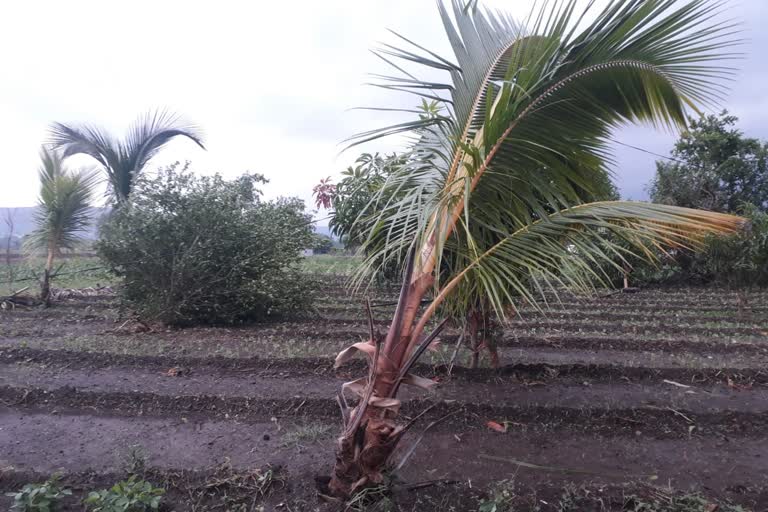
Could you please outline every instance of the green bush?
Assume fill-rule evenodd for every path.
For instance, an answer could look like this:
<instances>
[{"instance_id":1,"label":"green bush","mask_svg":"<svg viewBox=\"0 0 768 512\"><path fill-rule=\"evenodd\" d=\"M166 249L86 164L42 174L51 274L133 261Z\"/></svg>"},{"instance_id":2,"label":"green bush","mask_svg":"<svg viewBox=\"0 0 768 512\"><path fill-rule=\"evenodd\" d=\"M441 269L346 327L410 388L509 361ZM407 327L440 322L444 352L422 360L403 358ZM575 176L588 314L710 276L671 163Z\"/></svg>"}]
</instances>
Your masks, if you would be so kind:
<instances>
[{"instance_id":1,"label":"green bush","mask_svg":"<svg viewBox=\"0 0 768 512\"><path fill-rule=\"evenodd\" d=\"M768 213L760 211L757 207L750 205L744 208L743 215L748 219L748 223L743 231L728 236L710 237L702 251L695 253L687 251L677 251L673 259L663 257L659 264L654 266L642 263L635 264L630 279L638 284L703 284L712 283L736 288L761 287L768 287Z\"/></svg>"},{"instance_id":2,"label":"green bush","mask_svg":"<svg viewBox=\"0 0 768 512\"><path fill-rule=\"evenodd\" d=\"M148 510L158 510L163 495L166 491L161 488L156 488L150 483L143 480L137 480L134 474L127 480L119 482L109 489L91 492L84 501L89 510L93 512L142 512Z\"/></svg>"},{"instance_id":3,"label":"green bush","mask_svg":"<svg viewBox=\"0 0 768 512\"><path fill-rule=\"evenodd\" d=\"M313 240L311 248L313 249L315 254L328 254L333 250L334 246L333 240L329 236L317 233L313 233Z\"/></svg>"},{"instance_id":4,"label":"green bush","mask_svg":"<svg viewBox=\"0 0 768 512\"><path fill-rule=\"evenodd\" d=\"M53 475L50 479L43 483L25 485L20 491L13 493L7 493L6 496L13 497L14 501L11 510L22 512L50 512L56 510L57 502L67 496L72 495L71 490L60 487L58 475Z\"/></svg>"},{"instance_id":5,"label":"green bush","mask_svg":"<svg viewBox=\"0 0 768 512\"><path fill-rule=\"evenodd\" d=\"M744 231L725 237L712 239L703 253L698 258L694 259L694 264L701 268L701 273L712 277L716 282L735 287L768 286L768 213L761 211L755 206L750 205L744 210L744 215L749 221Z\"/></svg>"},{"instance_id":6,"label":"green bush","mask_svg":"<svg viewBox=\"0 0 768 512\"><path fill-rule=\"evenodd\" d=\"M101 229L101 239L97 245L98 254L122 281L121 298L143 318L175 325L228 324L260 320L300 311L310 306L309 282L299 272L296 265L301 258L301 251L312 244L310 217L304 213L304 202L293 197L264 202L256 185L267 182L262 176L247 174L229 182L220 176L197 177L172 165L150 179L140 179L129 200L112 213Z\"/></svg>"}]
</instances>

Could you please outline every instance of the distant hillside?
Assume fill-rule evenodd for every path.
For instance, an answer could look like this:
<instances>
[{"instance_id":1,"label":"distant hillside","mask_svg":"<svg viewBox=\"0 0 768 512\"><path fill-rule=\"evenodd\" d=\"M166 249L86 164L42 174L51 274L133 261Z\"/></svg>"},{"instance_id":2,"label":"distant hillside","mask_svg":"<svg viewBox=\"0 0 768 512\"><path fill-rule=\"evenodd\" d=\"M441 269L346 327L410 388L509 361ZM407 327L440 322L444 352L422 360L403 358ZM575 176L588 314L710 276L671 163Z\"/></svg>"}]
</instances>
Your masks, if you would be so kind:
<instances>
[{"instance_id":1,"label":"distant hillside","mask_svg":"<svg viewBox=\"0 0 768 512\"><path fill-rule=\"evenodd\" d=\"M34 217L35 207L4 208L0 206L0 239L7 240L10 231L6 221L9 214L13 220L13 235L20 238L30 233L35 228ZM105 208L90 208L93 221L89 229L81 234L84 238L93 240L97 238L97 220L108 210Z\"/></svg>"},{"instance_id":2,"label":"distant hillside","mask_svg":"<svg viewBox=\"0 0 768 512\"><path fill-rule=\"evenodd\" d=\"M331 235L331 234L330 230L328 226L316 225L314 225L315 232L322 235L328 236L334 239L336 238Z\"/></svg>"},{"instance_id":3,"label":"distant hillside","mask_svg":"<svg viewBox=\"0 0 768 512\"><path fill-rule=\"evenodd\" d=\"M34 212L36 207L5 208L0 207L0 240L6 241L10 230L5 222L8 212L12 215L14 223L13 238L21 238L32 231L35 227L34 220ZM82 234L83 238L94 240L97 238L97 220L106 213L107 208L91 208L91 214L94 221L88 230ZM328 226L315 225L314 228L317 233L332 237Z\"/></svg>"}]
</instances>

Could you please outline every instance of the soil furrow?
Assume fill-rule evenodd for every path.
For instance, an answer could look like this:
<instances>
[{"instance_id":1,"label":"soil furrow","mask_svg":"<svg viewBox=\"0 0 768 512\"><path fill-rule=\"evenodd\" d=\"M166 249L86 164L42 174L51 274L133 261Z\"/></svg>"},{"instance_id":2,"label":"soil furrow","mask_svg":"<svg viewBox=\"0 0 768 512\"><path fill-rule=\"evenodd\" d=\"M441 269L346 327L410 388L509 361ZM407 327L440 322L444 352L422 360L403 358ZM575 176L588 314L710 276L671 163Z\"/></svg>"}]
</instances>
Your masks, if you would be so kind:
<instances>
[{"instance_id":1,"label":"soil furrow","mask_svg":"<svg viewBox=\"0 0 768 512\"><path fill-rule=\"evenodd\" d=\"M726 327L737 327L744 324L748 324L756 328L768 328L768 315L746 314L739 315L735 311L733 315L701 315L701 312L670 313L665 311L643 310L631 312L617 311L609 309L590 307L581 310L577 309L536 311L530 310L519 310L519 317L515 318L521 323L540 319L549 320L564 320L580 322L599 320L604 321L651 322L668 322L683 323L695 325L705 323L719 323ZM324 307L316 309L321 318L346 318L350 321L368 320L365 313L343 308ZM376 320L377 323L386 323L386 320ZM394 308L386 314L394 314ZM737 324L732 326L727 324Z\"/></svg>"},{"instance_id":2,"label":"soil furrow","mask_svg":"<svg viewBox=\"0 0 768 512\"><path fill-rule=\"evenodd\" d=\"M515 336L508 336L498 342L498 346L515 347L539 347L585 349L594 350L651 351L668 351L713 354L741 354L768 355L768 343L764 344L725 340L714 341L710 340L692 341L688 339L680 338L666 340L622 338L618 337L577 336L565 334L565 335ZM449 344L457 339L457 336L445 337L444 341Z\"/></svg>"},{"instance_id":3,"label":"soil furrow","mask_svg":"<svg viewBox=\"0 0 768 512\"><path fill-rule=\"evenodd\" d=\"M758 354L722 353L708 353L704 350L693 353L679 350L672 350L667 352L634 350L630 351L620 350L595 350L576 348L559 348L555 346L539 348L535 347L519 348L500 346L498 350L501 360L505 363L543 363L555 365L567 364L600 365L613 365L623 367L656 368L685 368L699 370L707 369L716 373L725 368L752 369L759 372L768 367L768 358Z\"/></svg>"},{"instance_id":4,"label":"soil furrow","mask_svg":"<svg viewBox=\"0 0 768 512\"><path fill-rule=\"evenodd\" d=\"M514 476L520 483L531 485L596 482L612 483L626 481L662 482L678 488L704 488L721 493L733 488L765 487L768 470L768 444L764 437L746 438L702 437L693 432L685 441L649 438L642 433L624 438L586 435L577 431L565 430L555 439L510 424L509 431L503 434L481 429L432 430L423 439L410 463L416 470L408 468L403 477L422 478L425 469L432 478L463 479L470 474L477 485ZM12 410L0 412L3 428L0 432L0 442L6 447L1 461L19 470L51 472L63 467L71 471L110 471L120 462L119 455L138 445L145 451L151 465L162 468L204 469L228 459L235 468L263 467L267 463L282 466L289 475L306 476L309 467L319 472L330 468L335 424L329 423L328 433L301 446L286 442L286 434L296 430L298 424L287 422L284 418L259 423L171 418L149 418L101 417L88 414L45 416ZM522 468L514 464L484 459L485 455L559 468L563 471L544 471ZM633 430L642 431L643 425L634 425Z\"/></svg>"},{"instance_id":5,"label":"soil furrow","mask_svg":"<svg viewBox=\"0 0 768 512\"><path fill-rule=\"evenodd\" d=\"M1 348L0 360L3 364L18 363L44 365L54 369L63 368L92 370L114 368L154 370L160 372L176 367L187 369L194 373L200 372L224 375L238 374L247 377L303 377L309 375L335 375L342 379L355 378L366 371L366 364L360 359L352 361L339 370L333 370L333 358L240 358L216 356L200 357L168 356L157 355L141 356L123 354L25 348ZM762 368L693 368L645 367L599 364L575 364L571 362L559 364L533 363L507 364L497 369L485 368L471 369L460 366L453 367L452 379L470 382L489 382L506 377L522 380L550 380L556 378L582 380L586 379L594 382L657 382L664 379L699 385L733 382L763 386L768 385L768 372ZM416 364L415 371L420 375L443 378L448 370L445 365Z\"/></svg>"},{"instance_id":6,"label":"soil furrow","mask_svg":"<svg viewBox=\"0 0 768 512\"><path fill-rule=\"evenodd\" d=\"M768 427L768 412L723 411L706 413L654 406L609 409L538 406L507 406L483 403L463 403L422 399L404 401L402 408L403 417L412 417L425 411L424 421L434 420L451 413L448 419L437 428L446 431L483 429L486 420L513 421L522 431L539 433L576 432L597 436L622 437L640 435L656 439L688 439L691 435L721 437L765 437ZM85 392L72 388L60 388L50 391L43 389L0 386L0 403L23 415L43 413L49 416L88 414L101 417L117 417L180 418L184 421L226 420L249 423L264 423L276 418L337 421L339 416L338 405L334 399L301 397L268 399L203 395L175 396L138 392L117 392L103 393Z\"/></svg>"},{"instance_id":7,"label":"soil furrow","mask_svg":"<svg viewBox=\"0 0 768 512\"><path fill-rule=\"evenodd\" d=\"M628 408L648 406L667 407L698 412L737 411L768 412L768 386L714 384L710 385L687 385L673 381L644 383L622 381L611 383L594 383L584 379L554 378L543 380L522 379L515 376L497 376L482 382L472 382L460 378L442 379L431 393L407 387L402 391L402 399L424 398L455 401L459 403L483 403L497 405L532 406L536 405L572 408ZM90 393L127 393L139 391L165 396L202 395L272 399L285 397L304 398L326 398L335 396L344 381L352 379L354 375L280 374L262 376L257 373L234 371L226 372L176 367L166 370L134 368L75 369L64 366L17 364L0 364L0 385L17 388L33 388L54 391L60 388L71 388Z\"/></svg>"}]
</instances>

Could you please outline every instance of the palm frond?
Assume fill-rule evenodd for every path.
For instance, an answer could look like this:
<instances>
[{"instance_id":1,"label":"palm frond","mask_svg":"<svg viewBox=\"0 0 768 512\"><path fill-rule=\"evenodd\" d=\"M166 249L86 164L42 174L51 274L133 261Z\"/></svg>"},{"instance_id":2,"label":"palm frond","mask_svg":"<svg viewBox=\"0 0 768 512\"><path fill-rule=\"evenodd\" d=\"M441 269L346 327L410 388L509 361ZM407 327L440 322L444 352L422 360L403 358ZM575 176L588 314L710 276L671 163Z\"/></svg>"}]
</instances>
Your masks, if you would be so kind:
<instances>
[{"instance_id":1,"label":"palm frond","mask_svg":"<svg viewBox=\"0 0 768 512\"><path fill-rule=\"evenodd\" d=\"M171 140L176 137L187 137L204 149L201 132L195 126L182 122L179 116L164 110L156 110L149 112L137 120L131 128L125 140L121 141L116 140L106 131L100 128L87 125L82 126L53 123L50 128L49 142L53 148L61 150L64 158L77 154L85 154L95 159L106 173L111 193L117 201L124 201L131 193L134 181L151 159Z\"/></svg>"},{"instance_id":2,"label":"palm frond","mask_svg":"<svg viewBox=\"0 0 768 512\"><path fill-rule=\"evenodd\" d=\"M612 265L619 269L630 255L639 256L653 262L663 250L673 248L700 249L708 235L733 233L743 227L745 220L737 216L674 206L624 201L605 201L578 205L556 212L507 234L480 254L467 252L455 246L458 269L440 289L435 302L430 306L433 310L450 296L449 309L464 311L480 296L485 296L500 316L504 316L506 307L524 301L536 305L542 291L564 289L591 292L596 283L606 284L607 276L600 269Z\"/></svg>"},{"instance_id":3,"label":"palm frond","mask_svg":"<svg viewBox=\"0 0 768 512\"><path fill-rule=\"evenodd\" d=\"M372 262L395 258L411 245L428 248L422 257L434 259L433 267L440 268L444 248L455 229L462 228L460 250L481 252L497 241L499 235L600 194L596 186L604 182L611 159L609 144L614 128L627 123L643 123L675 129L686 125L686 109L716 102L731 71L713 58L734 58L727 50L737 44L733 23L716 21L724 2L716 0L613 0L600 12L591 3L579 14L576 0L543 2L524 25L474 5L469 9L461 0L451 0L452 10L439 3L441 15L455 58L443 58L402 37L408 48L400 50L389 44L383 51L399 71L398 61L445 71L451 82L419 82L415 72L387 78L383 87L443 98L444 115L372 130L353 140L367 141L394 133L413 132L415 140L409 154L413 157L389 182L401 192L381 191L390 200L386 208L371 212L364 221L372 227L368 247Z\"/></svg>"},{"instance_id":4,"label":"palm frond","mask_svg":"<svg viewBox=\"0 0 768 512\"><path fill-rule=\"evenodd\" d=\"M43 249L57 252L61 249L72 249L81 239L80 234L87 228L91 221L89 209L93 198L97 175L94 169L86 169L75 172L64 169L64 158L59 152L44 147L40 152L41 166L39 170L40 194L34 217L37 228L25 239L25 249L29 251Z\"/></svg>"},{"instance_id":5,"label":"palm frond","mask_svg":"<svg viewBox=\"0 0 768 512\"><path fill-rule=\"evenodd\" d=\"M126 139L122 145L123 157L133 161L133 172L137 173L171 140L176 137L185 137L191 140L201 148L205 150L202 134L199 128L181 120L180 116L164 110L155 110L147 113L133 124Z\"/></svg>"}]
</instances>

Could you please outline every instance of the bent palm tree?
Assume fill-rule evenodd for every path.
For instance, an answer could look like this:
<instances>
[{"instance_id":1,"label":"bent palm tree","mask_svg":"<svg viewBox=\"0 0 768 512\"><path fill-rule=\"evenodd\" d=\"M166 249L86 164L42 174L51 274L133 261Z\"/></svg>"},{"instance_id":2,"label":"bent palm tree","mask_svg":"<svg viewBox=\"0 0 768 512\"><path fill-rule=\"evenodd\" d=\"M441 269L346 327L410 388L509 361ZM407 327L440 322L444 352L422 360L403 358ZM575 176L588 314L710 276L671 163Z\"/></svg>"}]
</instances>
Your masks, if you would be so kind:
<instances>
[{"instance_id":1,"label":"bent palm tree","mask_svg":"<svg viewBox=\"0 0 768 512\"><path fill-rule=\"evenodd\" d=\"M201 135L196 127L182 123L177 115L162 111L155 111L146 114L135 122L125 139L120 141L115 139L103 129L86 125L78 126L59 123L53 123L50 129L50 142L54 148L62 150L64 158L77 154L84 154L94 158L106 172L111 192L118 203L125 201L131 193L135 179L153 157L172 139L179 136L188 138L204 149Z\"/></svg>"},{"instance_id":2,"label":"bent palm tree","mask_svg":"<svg viewBox=\"0 0 768 512\"><path fill-rule=\"evenodd\" d=\"M67 171L63 166L63 158L58 152L43 147L40 152L42 164L39 170L40 190L38 205L33 218L38 226L25 241L25 249L29 251L43 249L46 253L46 262L43 277L41 281L41 299L48 305L50 301L50 282L54 259L61 249L72 249L79 240L78 232L84 230L90 222L89 209L93 196L96 174L91 170L82 170L77 172Z\"/></svg>"},{"instance_id":3,"label":"bent palm tree","mask_svg":"<svg viewBox=\"0 0 768 512\"><path fill-rule=\"evenodd\" d=\"M353 139L353 145L395 133L412 133L414 141L403 166L391 177L377 201L378 212L364 220L371 230L365 248L368 256L359 279L373 274L379 266L407 254L403 285L394 317L386 335L356 344L338 354L337 365L360 351L369 357L370 375L343 387L360 398L353 408L340 396L344 425L329 486L332 493L346 497L359 488L381 482L383 471L409 425L398 424L398 391L402 383L428 387L433 383L410 373L411 367L444 323L426 337L424 331L437 313L456 316L482 308L501 317L520 300L534 302L541 291L565 287L589 290L601 276L598 263L623 261L629 250L652 258L658 248L674 246L697 247L705 234L735 231L742 224L738 217L668 206L616 201L581 203L584 197L597 197L609 159L608 142L613 128L625 123L640 122L677 128L685 126L685 108L716 101L726 69L713 63L731 43L729 26L710 21L721 2L705 0L613 0L587 24L593 5L577 14L575 0L544 2L523 27L503 14L484 11L452 0L452 10L437 4L457 62L439 56L400 36L407 49L386 45L377 52L401 74L382 78L382 87L416 94L443 105L439 114L361 134ZM450 83L424 82L406 69L413 63L449 74Z\"/></svg>"}]
</instances>

